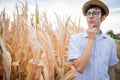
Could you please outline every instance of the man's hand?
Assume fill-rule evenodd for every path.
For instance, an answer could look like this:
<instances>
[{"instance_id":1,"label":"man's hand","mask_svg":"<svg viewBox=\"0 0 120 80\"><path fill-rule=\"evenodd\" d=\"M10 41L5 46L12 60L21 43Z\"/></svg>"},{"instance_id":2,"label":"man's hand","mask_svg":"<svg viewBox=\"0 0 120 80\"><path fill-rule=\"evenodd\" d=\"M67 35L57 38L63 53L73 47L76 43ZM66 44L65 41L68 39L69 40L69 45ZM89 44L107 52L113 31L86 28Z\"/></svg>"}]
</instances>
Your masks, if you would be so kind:
<instances>
[{"instance_id":1,"label":"man's hand","mask_svg":"<svg viewBox=\"0 0 120 80\"><path fill-rule=\"evenodd\" d=\"M97 28L93 25L89 26L91 27L88 27L87 31L88 37L88 39L94 41L98 32Z\"/></svg>"}]
</instances>

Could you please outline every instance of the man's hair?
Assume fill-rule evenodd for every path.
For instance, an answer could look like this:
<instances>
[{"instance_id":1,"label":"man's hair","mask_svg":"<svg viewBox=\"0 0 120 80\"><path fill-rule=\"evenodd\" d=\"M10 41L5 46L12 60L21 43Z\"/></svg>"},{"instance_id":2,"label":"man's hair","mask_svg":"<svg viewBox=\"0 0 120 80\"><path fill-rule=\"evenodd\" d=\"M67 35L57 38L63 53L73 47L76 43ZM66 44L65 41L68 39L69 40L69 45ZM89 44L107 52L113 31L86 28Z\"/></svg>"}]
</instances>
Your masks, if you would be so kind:
<instances>
[{"instance_id":1,"label":"man's hair","mask_svg":"<svg viewBox=\"0 0 120 80\"><path fill-rule=\"evenodd\" d=\"M101 7L97 5L92 4L87 6L86 5L85 11L85 15L89 9L94 8L99 8L101 10L101 14L102 16L105 15L105 10Z\"/></svg>"}]
</instances>

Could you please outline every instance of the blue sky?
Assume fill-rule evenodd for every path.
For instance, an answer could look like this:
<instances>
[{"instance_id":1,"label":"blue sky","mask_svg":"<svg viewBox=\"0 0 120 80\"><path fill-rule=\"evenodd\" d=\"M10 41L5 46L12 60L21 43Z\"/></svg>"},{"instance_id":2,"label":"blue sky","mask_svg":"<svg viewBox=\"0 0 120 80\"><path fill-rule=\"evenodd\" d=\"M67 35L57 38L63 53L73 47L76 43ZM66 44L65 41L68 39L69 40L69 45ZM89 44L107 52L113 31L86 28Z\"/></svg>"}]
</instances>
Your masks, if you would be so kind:
<instances>
[{"instance_id":1,"label":"blue sky","mask_svg":"<svg viewBox=\"0 0 120 80\"><path fill-rule=\"evenodd\" d=\"M82 5L88 0L36 0L39 7L39 11L42 12L44 12L45 11L48 16L49 20L51 21L55 21L54 17L55 19L54 12L55 12L59 15L72 15L71 18L73 18L73 19L77 17L81 16L81 26L84 26L82 27L87 28L87 25L85 21L85 17L81 14L81 9ZM110 13L108 17L106 19L102 24L101 27L102 25L101 29L104 31L102 32L105 32L111 29L116 33L118 33L119 32L120 34L120 7L119 3L120 5L120 0L100 0L102 1L109 7ZM7 14L8 12L9 17L10 16L14 15L12 14L15 13L15 5L17 2L19 6L19 3L18 0L5 0L0 0L0 11L2 11L5 7ZM29 8L28 7L29 11L29 14L33 14L35 11L35 0L27 0ZM19 1L23 1L22 2L25 0L19 0Z\"/></svg>"}]
</instances>

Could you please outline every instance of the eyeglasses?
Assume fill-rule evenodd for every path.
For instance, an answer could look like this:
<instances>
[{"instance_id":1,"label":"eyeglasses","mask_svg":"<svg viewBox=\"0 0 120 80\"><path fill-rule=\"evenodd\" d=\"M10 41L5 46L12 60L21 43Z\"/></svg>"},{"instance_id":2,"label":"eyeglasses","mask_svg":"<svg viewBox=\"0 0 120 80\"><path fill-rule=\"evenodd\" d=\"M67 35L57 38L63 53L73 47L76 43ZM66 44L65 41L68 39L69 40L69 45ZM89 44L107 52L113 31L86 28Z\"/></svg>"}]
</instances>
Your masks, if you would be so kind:
<instances>
[{"instance_id":1,"label":"eyeglasses","mask_svg":"<svg viewBox=\"0 0 120 80\"><path fill-rule=\"evenodd\" d=\"M91 17L92 14L92 17L96 17L100 14L102 13L98 11L94 11L92 12L88 12L86 13L86 17Z\"/></svg>"}]
</instances>

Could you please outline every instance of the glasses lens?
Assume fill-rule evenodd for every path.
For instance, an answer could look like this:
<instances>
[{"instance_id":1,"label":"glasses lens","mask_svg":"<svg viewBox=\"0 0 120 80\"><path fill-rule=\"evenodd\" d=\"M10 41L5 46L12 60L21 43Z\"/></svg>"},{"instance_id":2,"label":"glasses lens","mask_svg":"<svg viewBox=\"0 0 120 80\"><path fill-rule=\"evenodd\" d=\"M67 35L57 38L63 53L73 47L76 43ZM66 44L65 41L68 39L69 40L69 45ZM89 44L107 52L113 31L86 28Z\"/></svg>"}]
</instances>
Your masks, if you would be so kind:
<instances>
[{"instance_id":1,"label":"glasses lens","mask_svg":"<svg viewBox=\"0 0 120 80\"><path fill-rule=\"evenodd\" d=\"M92 13L93 16L98 16L100 12L96 11L95 11L93 12Z\"/></svg>"},{"instance_id":2,"label":"glasses lens","mask_svg":"<svg viewBox=\"0 0 120 80\"><path fill-rule=\"evenodd\" d=\"M91 12L87 12L86 15L86 16L90 16L91 14Z\"/></svg>"},{"instance_id":3,"label":"glasses lens","mask_svg":"<svg viewBox=\"0 0 120 80\"><path fill-rule=\"evenodd\" d=\"M95 11L91 12L87 12L86 14L86 17L90 17L92 14L93 17L97 17L100 13L99 11Z\"/></svg>"}]
</instances>

